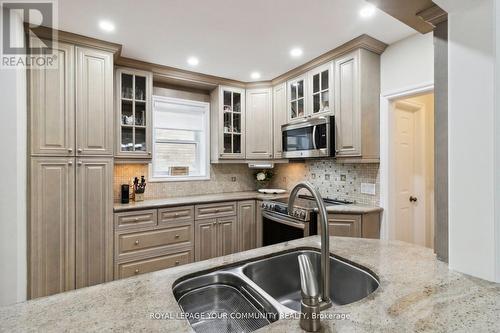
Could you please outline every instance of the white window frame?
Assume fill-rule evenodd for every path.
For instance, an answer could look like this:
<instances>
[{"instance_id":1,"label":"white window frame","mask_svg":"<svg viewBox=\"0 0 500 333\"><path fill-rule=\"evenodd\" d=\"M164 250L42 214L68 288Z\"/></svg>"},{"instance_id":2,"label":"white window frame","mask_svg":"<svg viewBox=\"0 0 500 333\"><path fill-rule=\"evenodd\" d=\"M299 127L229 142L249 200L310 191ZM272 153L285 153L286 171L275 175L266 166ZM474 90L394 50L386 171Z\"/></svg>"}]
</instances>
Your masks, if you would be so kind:
<instances>
[{"instance_id":1,"label":"white window frame","mask_svg":"<svg viewBox=\"0 0 500 333\"><path fill-rule=\"evenodd\" d=\"M205 165L206 174L202 176L159 176L155 177L154 172L153 159L149 165L148 175L149 182L168 182L191 181L210 180L210 104L206 102L202 102L169 97L159 96L153 95L152 140L152 151L153 149L152 159L154 158L156 146L155 131L155 123L156 113L155 108L157 102L164 103L177 104L187 106L191 106L203 109L203 122L205 130L205 136L201 138L202 143L204 139L205 157L205 162L200 161L199 166ZM165 141L163 142L183 143L179 140L175 141ZM199 144L195 141L186 141L185 143L194 143Z\"/></svg>"}]
</instances>

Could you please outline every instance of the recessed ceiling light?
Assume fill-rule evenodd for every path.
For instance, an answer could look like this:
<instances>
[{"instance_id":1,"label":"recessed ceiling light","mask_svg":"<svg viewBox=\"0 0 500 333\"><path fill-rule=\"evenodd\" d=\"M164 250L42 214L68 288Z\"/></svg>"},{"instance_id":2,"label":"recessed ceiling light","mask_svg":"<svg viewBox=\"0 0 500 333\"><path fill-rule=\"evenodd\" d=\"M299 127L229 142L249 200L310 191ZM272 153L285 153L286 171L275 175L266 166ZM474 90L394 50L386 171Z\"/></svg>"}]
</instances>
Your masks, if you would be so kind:
<instances>
[{"instance_id":1,"label":"recessed ceiling light","mask_svg":"<svg viewBox=\"0 0 500 333\"><path fill-rule=\"evenodd\" d=\"M251 76L252 79L259 79L261 78L261 74L258 72L252 72L250 76Z\"/></svg>"},{"instance_id":2,"label":"recessed ceiling light","mask_svg":"<svg viewBox=\"0 0 500 333\"><path fill-rule=\"evenodd\" d=\"M376 8L374 5L370 4L369 4L365 6L360 10L359 15L363 18L367 18L371 17L375 14Z\"/></svg>"},{"instance_id":3,"label":"recessed ceiling light","mask_svg":"<svg viewBox=\"0 0 500 333\"><path fill-rule=\"evenodd\" d=\"M294 48L290 50L290 55L295 58L297 58L299 57L303 54L303 50L300 48Z\"/></svg>"},{"instance_id":4,"label":"recessed ceiling light","mask_svg":"<svg viewBox=\"0 0 500 333\"><path fill-rule=\"evenodd\" d=\"M112 32L115 30L115 26L112 22L104 20L101 20L99 23L99 25L100 29L106 32Z\"/></svg>"},{"instance_id":5,"label":"recessed ceiling light","mask_svg":"<svg viewBox=\"0 0 500 333\"><path fill-rule=\"evenodd\" d=\"M192 57L194 56L187 58L187 63L192 66L197 66L199 63L199 59L196 57Z\"/></svg>"}]
</instances>

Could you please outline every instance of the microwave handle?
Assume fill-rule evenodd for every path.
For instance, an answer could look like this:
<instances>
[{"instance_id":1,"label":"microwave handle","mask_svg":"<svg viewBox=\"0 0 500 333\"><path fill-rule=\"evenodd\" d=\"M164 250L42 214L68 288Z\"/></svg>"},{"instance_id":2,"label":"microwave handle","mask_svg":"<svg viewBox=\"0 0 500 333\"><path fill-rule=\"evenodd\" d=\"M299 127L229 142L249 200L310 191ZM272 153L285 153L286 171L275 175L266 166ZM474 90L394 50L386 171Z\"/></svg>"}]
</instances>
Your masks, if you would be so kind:
<instances>
[{"instance_id":1,"label":"microwave handle","mask_svg":"<svg viewBox=\"0 0 500 333\"><path fill-rule=\"evenodd\" d=\"M312 136L313 144L314 149L316 150L318 149L316 143L316 135L317 125L314 125L313 128Z\"/></svg>"}]
</instances>

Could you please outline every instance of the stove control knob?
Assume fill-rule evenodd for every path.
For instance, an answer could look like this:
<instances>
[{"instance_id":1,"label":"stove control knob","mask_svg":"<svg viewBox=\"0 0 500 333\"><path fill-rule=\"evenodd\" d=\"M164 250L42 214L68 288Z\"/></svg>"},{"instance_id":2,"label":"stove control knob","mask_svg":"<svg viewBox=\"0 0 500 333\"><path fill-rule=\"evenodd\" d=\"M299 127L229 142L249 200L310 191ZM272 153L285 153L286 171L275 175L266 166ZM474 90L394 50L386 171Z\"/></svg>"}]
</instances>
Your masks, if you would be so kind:
<instances>
[{"instance_id":1,"label":"stove control knob","mask_svg":"<svg viewBox=\"0 0 500 333\"><path fill-rule=\"evenodd\" d=\"M304 220L305 220L306 216L306 215L305 211L301 211L300 214L300 218Z\"/></svg>"}]
</instances>

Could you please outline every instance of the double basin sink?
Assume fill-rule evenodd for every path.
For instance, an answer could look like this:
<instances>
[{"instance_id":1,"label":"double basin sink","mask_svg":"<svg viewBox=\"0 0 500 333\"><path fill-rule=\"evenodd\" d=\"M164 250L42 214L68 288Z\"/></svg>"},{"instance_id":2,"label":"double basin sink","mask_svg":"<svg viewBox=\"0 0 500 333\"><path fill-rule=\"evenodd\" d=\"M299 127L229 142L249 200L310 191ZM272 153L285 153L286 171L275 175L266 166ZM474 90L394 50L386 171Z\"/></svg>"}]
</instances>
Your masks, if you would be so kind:
<instances>
[{"instance_id":1,"label":"double basin sink","mask_svg":"<svg viewBox=\"0 0 500 333\"><path fill-rule=\"evenodd\" d=\"M181 309L186 315L192 328L197 332L250 332L263 327L287 315L292 315L300 312L301 292L298 256L304 254L308 256L318 277L320 270L320 254L317 250L304 248L286 252L278 253L268 257L220 268L215 271L198 273L181 278L173 285L173 293ZM374 274L363 268L334 257L330 255L331 287L330 297L334 306L347 304L355 302L367 296L376 290L379 284Z\"/></svg>"}]
</instances>

